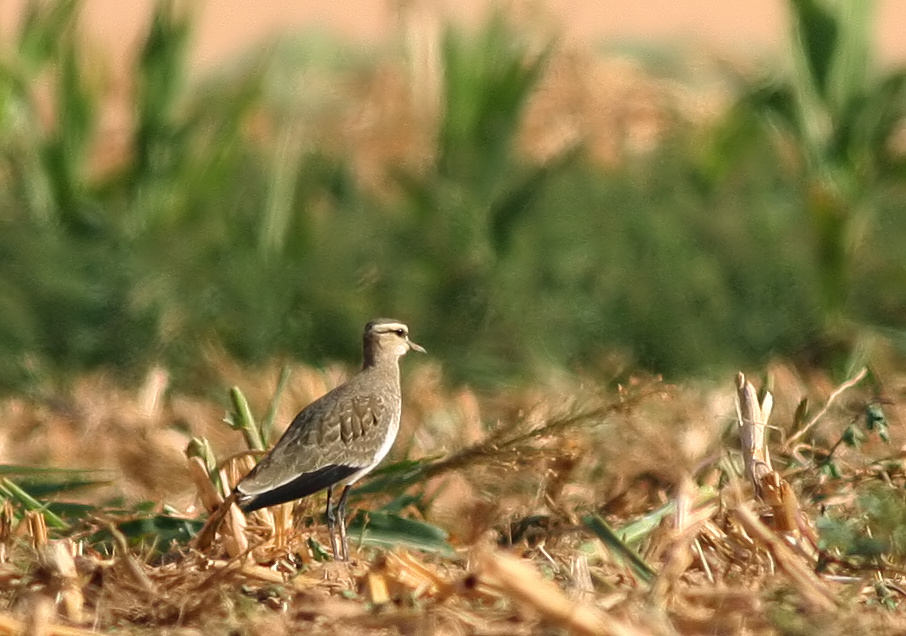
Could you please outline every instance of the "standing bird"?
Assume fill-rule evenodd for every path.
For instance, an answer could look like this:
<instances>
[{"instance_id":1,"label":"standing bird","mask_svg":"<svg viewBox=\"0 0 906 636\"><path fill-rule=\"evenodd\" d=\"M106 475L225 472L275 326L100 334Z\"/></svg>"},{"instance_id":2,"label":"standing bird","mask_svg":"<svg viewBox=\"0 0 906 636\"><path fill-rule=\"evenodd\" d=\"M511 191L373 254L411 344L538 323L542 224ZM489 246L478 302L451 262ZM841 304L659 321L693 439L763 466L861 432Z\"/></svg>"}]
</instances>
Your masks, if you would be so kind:
<instances>
[{"instance_id":1,"label":"standing bird","mask_svg":"<svg viewBox=\"0 0 906 636\"><path fill-rule=\"evenodd\" d=\"M345 521L345 506L351 486L378 465L390 450L399 430L401 407L399 358L411 350L426 352L422 347L409 340L408 327L399 321L388 319L375 319L365 326L363 340L363 366L358 374L312 403L299 413L273 448L237 486L223 507L227 508L234 500L245 513L299 499L327 488L327 519L334 557L340 560L348 560L348 546ZM331 506L334 486L342 485L343 489L336 507Z\"/></svg>"}]
</instances>

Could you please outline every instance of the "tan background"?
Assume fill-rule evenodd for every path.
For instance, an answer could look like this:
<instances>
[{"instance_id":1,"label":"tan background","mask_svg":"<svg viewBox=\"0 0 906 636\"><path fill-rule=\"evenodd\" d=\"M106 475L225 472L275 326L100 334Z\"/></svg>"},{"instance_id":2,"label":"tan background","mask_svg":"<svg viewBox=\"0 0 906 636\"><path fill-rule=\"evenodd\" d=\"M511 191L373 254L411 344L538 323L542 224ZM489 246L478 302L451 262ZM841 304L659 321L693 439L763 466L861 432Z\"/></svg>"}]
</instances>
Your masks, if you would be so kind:
<instances>
[{"instance_id":1,"label":"tan background","mask_svg":"<svg viewBox=\"0 0 906 636\"><path fill-rule=\"evenodd\" d=\"M568 40L595 44L610 40L695 45L720 54L768 56L780 52L787 23L786 4L780 0L548 0L544 2L509 2L521 9L543 14L562 28ZM202 68L277 33L316 25L355 41L375 42L393 35L399 7L403 0L211 0L194 4L199 18L193 55ZM116 55L127 54L143 29L153 4L148 0L87 0L84 4L85 24L93 39ZM885 63L906 63L906 0L882 0L879 4L878 36L879 56ZM474 21L495 4L490 0L410 0L407 4L417 4L441 15ZM0 0L0 22L6 32L20 13L25 0Z\"/></svg>"}]
</instances>

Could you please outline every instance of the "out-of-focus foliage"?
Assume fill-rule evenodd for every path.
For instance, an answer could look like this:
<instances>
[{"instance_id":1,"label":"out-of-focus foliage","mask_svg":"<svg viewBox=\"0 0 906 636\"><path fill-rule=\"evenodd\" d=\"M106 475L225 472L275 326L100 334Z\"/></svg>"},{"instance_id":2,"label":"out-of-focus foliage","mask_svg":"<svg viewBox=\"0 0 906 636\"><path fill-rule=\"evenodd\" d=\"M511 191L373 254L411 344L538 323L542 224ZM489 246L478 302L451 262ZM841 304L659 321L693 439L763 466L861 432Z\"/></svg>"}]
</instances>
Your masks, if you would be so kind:
<instances>
[{"instance_id":1,"label":"out-of-focus foliage","mask_svg":"<svg viewBox=\"0 0 906 636\"><path fill-rule=\"evenodd\" d=\"M906 525L906 498L900 490L876 484L867 484L856 494L854 510L847 510L845 514L823 517L818 522L823 549L838 552L844 556L855 560L872 562L884 556L901 564L906 554Z\"/></svg>"},{"instance_id":2,"label":"out-of-focus foliage","mask_svg":"<svg viewBox=\"0 0 906 636\"><path fill-rule=\"evenodd\" d=\"M886 326L902 326L902 319L888 308L902 282L903 261L890 248L888 231L900 232L906 183L906 155L901 141L906 110L906 68L883 71L872 62L872 28L876 2L844 2L828 0L791 0L793 72L753 84L745 79L737 107L732 111L717 144L718 152L707 160L712 177L723 177L766 132L775 144L778 159L790 167L798 182L798 204L807 226L807 238L819 276L818 283L828 329L839 330L848 319L859 319ZM751 169L751 164L742 160L745 169ZM899 218L892 224L889 214Z\"/></svg>"},{"instance_id":3,"label":"out-of-focus foliage","mask_svg":"<svg viewBox=\"0 0 906 636\"><path fill-rule=\"evenodd\" d=\"M157 360L182 373L203 369L205 347L212 342L245 363L286 355L317 363L328 357L357 360L361 325L375 315L400 316L458 380L477 382L529 375L548 366L593 366L609 351L620 350L628 360L674 376L714 367L754 363L771 354L795 354L821 341L831 315L841 312L901 327L903 261L894 238L906 233L901 190L872 187L903 168L887 141L902 116L902 74L876 79L860 53L867 44L867 10L849 23L819 4L795 2L802 16L816 10L823 20L798 20L802 72L799 82L751 91L746 108L782 123L802 170L790 171L748 118L738 117L721 133L732 148L744 137L749 152L730 161L708 131L680 124L656 148L617 167L602 168L578 146L565 148L541 162L521 153L516 144L530 100L558 50L554 42L539 46L498 16L474 33L447 28L439 45L439 106L423 165L387 165L389 193L362 184L352 150L325 143L323 129L343 106L319 77L373 77L393 53L356 55L312 38L307 46L278 45L201 81L189 80L191 18L169 2L159 3L134 63L127 121L111 151L99 124L109 88L103 65L93 64L78 28L78 2L33 3L16 36L3 42L0 56L0 386L9 389L102 364L130 372ZM843 308L833 300L845 277L852 301ZM858 250L839 237L857 232L864 229Z\"/></svg>"}]
</instances>

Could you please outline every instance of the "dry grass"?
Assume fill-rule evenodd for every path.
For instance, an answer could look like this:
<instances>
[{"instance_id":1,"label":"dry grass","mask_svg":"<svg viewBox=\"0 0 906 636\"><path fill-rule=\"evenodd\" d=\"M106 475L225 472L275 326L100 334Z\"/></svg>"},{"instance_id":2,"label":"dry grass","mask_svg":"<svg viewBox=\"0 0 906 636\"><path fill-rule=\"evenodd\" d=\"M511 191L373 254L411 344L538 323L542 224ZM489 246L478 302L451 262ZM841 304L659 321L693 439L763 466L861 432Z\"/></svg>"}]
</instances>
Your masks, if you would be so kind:
<instances>
[{"instance_id":1,"label":"dry grass","mask_svg":"<svg viewBox=\"0 0 906 636\"><path fill-rule=\"evenodd\" d=\"M528 634L551 630L578 634L763 633L892 633L905 631L903 563L894 556L866 563L838 553L819 553L813 543L773 526L773 509L759 499L745 477L736 439L733 387L667 386L655 380L631 380L607 389L580 378L487 397L445 387L439 368L426 365L411 370L405 382L406 416L394 458L437 457L424 468L424 506L403 511L448 530L455 557L395 549L387 551L354 544L350 565L318 560L309 538L325 546L326 528L306 514L320 510L319 498L300 505L306 527L272 516L248 520L247 551L230 560L220 540L202 554L179 544L162 557L153 557L114 532L113 553L100 553L80 533L67 540L41 526L41 515L4 516L0 633L71 634L104 631L191 633L359 633ZM82 378L65 395L39 403L16 398L2 403L4 463L104 468L114 480L113 485L84 493L82 500L98 502L112 494L175 504L189 517L200 516L196 492L183 454L190 435L210 438L221 459L241 449L241 435L222 424L225 404L168 391L158 370L139 391L129 391L100 376ZM776 432L771 447L775 471L798 496L799 513L809 527L819 515L818 498L845 511L861 483L886 483L901 489L906 479L899 456L876 442L841 455L844 477L836 481L807 468L782 469L790 457ZM821 378L806 380L785 366L773 368L775 402L770 422L789 436L796 405L805 394L822 405L835 388ZM585 521L589 514L629 533L627 524L659 509L666 512L630 546L655 573L650 581L619 555L620 547L601 540ZM297 409L341 380L345 371L296 368L276 420L285 423ZM826 448L852 416L853 404L871 395L856 385L837 397L808 441ZM245 388L255 413L263 413L277 382L277 369L251 374L221 363L221 377ZM895 445L903 439L897 404L888 407ZM902 395L903 378L883 373L893 397ZM376 510L391 495L373 494L357 505Z\"/></svg>"}]
</instances>

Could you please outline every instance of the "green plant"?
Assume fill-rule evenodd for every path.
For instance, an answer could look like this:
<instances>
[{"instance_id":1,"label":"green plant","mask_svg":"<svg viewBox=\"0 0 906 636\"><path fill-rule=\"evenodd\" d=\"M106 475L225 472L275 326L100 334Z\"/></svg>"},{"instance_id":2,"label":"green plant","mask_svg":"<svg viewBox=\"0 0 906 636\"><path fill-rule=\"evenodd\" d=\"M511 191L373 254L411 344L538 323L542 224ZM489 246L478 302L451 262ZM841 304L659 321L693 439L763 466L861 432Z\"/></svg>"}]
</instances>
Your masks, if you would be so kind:
<instances>
[{"instance_id":1,"label":"green plant","mask_svg":"<svg viewBox=\"0 0 906 636\"><path fill-rule=\"evenodd\" d=\"M830 107L790 82L748 92L727 130L726 145L741 149L740 139L753 141L735 165L718 152L701 157L703 130L676 121L671 134L649 153L607 170L573 147L543 162L524 156L518 147L524 116L557 49L555 41L534 42L498 15L476 32L447 28L440 48L441 98L424 165L385 166L394 179L387 193L363 186L356 169L359 156L325 137L352 112L357 82L373 88L386 66L401 62L308 37L247 56L198 81L190 80L188 59L193 17L169 1L157 4L134 66L129 108L135 115L117 137L124 143L98 163L98 114L107 104L107 79L78 30L78 3L32 3L18 35L0 46L0 354L0 388L24 387L104 366L135 373L158 361L174 371L176 383L202 379L210 343L241 362L259 363L282 355L319 364L327 359L358 361L357 337L364 321L379 314L408 319L453 378L484 385L565 367L594 367L614 349L627 361L673 377L807 349L827 327L832 281L855 277L856 313L895 325L902 313L898 239L906 233L901 201L890 187L876 195L865 183L893 183L898 155L873 152L898 120L899 79L871 83L840 107L840 140L831 143L806 125ZM845 224L818 232L820 211L799 216L804 188L778 160L761 123L777 120L795 144L802 180L826 185L851 167L861 187L844 188ZM840 269L840 249L877 201L879 214L871 249ZM803 57L804 78L840 74ZM850 27L841 22L833 33L839 45Z\"/></svg>"},{"instance_id":2,"label":"green plant","mask_svg":"<svg viewBox=\"0 0 906 636\"><path fill-rule=\"evenodd\" d=\"M102 169L96 165L97 125L105 85L102 65L86 63L87 51L78 27L78 2L45 3L29 2L17 36L0 50L0 170L0 296L6 309L0 317L0 342L6 351L0 370L0 386L21 386L41 379L48 371L54 375L104 365L128 369L144 367L175 324L172 292L179 287L167 285L168 265L179 258L182 246L205 253L207 241L221 242L231 219L211 212L246 186L236 175L249 154L242 129L256 99L254 73L189 93L184 86L188 19L168 2L158 3L137 67L133 104L137 113L135 127L127 131L128 150L120 161Z\"/></svg>"},{"instance_id":3,"label":"green plant","mask_svg":"<svg viewBox=\"0 0 906 636\"><path fill-rule=\"evenodd\" d=\"M892 142L906 115L906 71L901 68L882 73L877 70L871 57L872 46L871 33L876 2L841 2L829 0L791 0L793 73L788 77L748 86L731 115L719 143L724 150L712 164L716 175L726 175L726 166L739 162L741 152L751 147L752 133L758 130L745 122L755 120L763 130L775 131L779 158L792 155L801 183L801 207L810 227L809 237L819 279L826 324L831 333L840 329L845 318L872 313L852 304L853 278L859 260L873 247L865 241L885 188L906 182L906 157Z\"/></svg>"},{"instance_id":4,"label":"green plant","mask_svg":"<svg viewBox=\"0 0 906 636\"><path fill-rule=\"evenodd\" d=\"M443 33L440 57L442 77L440 106L430 164L418 172L397 172L397 180L403 190L402 215L398 214L389 238L389 250L407 250L405 267L381 267L389 276L375 284L375 295L384 305L402 307L405 314L423 317L420 322L433 325L434 338L442 342L468 343L480 338L482 346L469 349L470 373L500 373L499 363L494 363L511 343L500 341L501 347L486 348L495 343L494 335L512 317L502 312L505 295L501 293L503 273L521 227L538 221L538 203L555 178L573 163L577 154L568 150L539 165L521 157L516 145L524 114L555 48L551 40L538 47L500 14L495 14L476 34L449 27ZM408 289L421 289L421 299L415 304ZM393 254L383 251L382 258L389 263Z\"/></svg>"},{"instance_id":5,"label":"green plant","mask_svg":"<svg viewBox=\"0 0 906 636\"><path fill-rule=\"evenodd\" d=\"M160 552L166 551L174 541L185 543L200 527L200 523L182 517L169 508L153 502L140 502L127 507L115 501L98 504L83 504L61 501L60 497L110 484L109 476L93 471L25 466L0 465L0 503L9 503L11 515L5 522L22 524L25 513L39 514L43 519L52 539L68 536L85 536L92 547L103 552L112 552L115 532L134 545L143 544ZM104 528L97 530L98 524Z\"/></svg>"},{"instance_id":6,"label":"green plant","mask_svg":"<svg viewBox=\"0 0 906 636\"><path fill-rule=\"evenodd\" d=\"M843 431L839 438L818 461L818 469L839 480L842 474L834 456L838 450L845 447L859 449L870 433L876 433L882 442L889 444L890 440L889 425L880 402L869 402L861 411L857 413Z\"/></svg>"},{"instance_id":7,"label":"green plant","mask_svg":"<svg viewBox=\"0 0 906 636\"><path fill-rule=\"evenodd\" d=\"M860 487L853 508L839 514L833 513L819 518L818 523L822 549L859 562L877 563L882 557L901 563L906 556L906 500L902 490L876 483Z\"/></svg>"}]
</instances>

